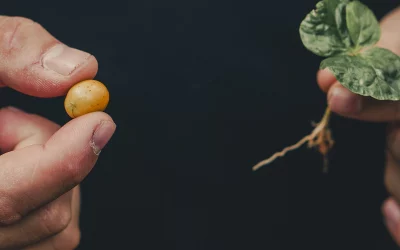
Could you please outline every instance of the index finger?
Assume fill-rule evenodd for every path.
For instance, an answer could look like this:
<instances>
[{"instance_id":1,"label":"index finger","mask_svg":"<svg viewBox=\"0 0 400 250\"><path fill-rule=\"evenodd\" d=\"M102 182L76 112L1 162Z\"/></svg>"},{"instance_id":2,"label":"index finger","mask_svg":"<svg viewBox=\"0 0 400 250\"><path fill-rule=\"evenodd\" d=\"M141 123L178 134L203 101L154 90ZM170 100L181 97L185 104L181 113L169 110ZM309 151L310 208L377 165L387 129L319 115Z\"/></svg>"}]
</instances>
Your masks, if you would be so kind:
<instances>
[{"instance_id":1,"label":"index finger","mask_svg":"<svg viewBox=\"0 0 400 250\"><path fill-rule=\"evenodd\" d=\"M54 97L64 95L72 85L80 81L93 78L96 74L98 69L98 65L97 61L91 54L65 45L54 37L38 23L26 18L18 17L0 16L0 85L5 85L25 94L40 97Z\"/></svg>"}]
</instances>

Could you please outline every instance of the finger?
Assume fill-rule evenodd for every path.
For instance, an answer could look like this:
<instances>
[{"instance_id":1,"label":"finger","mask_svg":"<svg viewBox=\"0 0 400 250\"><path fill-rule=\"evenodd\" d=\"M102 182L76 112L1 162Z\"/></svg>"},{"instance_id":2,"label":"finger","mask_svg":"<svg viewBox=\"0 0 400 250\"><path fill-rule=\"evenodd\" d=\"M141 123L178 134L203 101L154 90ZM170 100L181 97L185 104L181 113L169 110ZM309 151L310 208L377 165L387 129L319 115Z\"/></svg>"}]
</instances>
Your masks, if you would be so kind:
<instances>
[{"instance_id":1,"label":"finger","mask_svg":"<svg viewBox=\"0 0 400 250\"><path fill-rule=\"evenodd\" d=\"M344 87L339 83L336 83L328 90L328 104L331 110L336 113L342 116L356 119L365 121L378 122L388 122L400 120L400 101L391 101L377 100L370 97L361 96L353 93Z\"/></svg>"},{"instance_id":2,"label":"finger","mask_svg":"<svg viewBox=\"0 0 400 250\"><path fill-rule=\"evenodd\" d=\"M17 249L37 243L61 232L67 228L71 221L72 217L71 205L72 191L70 191L54 201L33 212L18 222L8 226L0 227L0 249Z\"/></svg>"},{"instance_id":3,"label":"finger","mask_svg":"<svg viewBox=\"0 0 400 250\"><path fill-rule=\"evenodd\" d=\"M77 248L80 242L81 237L81 233L79 227L80 193L79 186L73 189L72 205L71 203L72 211L72 219L68 226L63 231L56 235L44 240L41 242L31 246L24 248L24 250L51 250L66 249L71 250Z\"/></svg>"},{"instance_id":4,"label":"finger","mask_svg":"<svg viewBox=\"0 0 400 250\"><path fill-rule=\"evenodd\" d=\"M396 243L400 245L400 209L398 205L398 201L400 201L400 185L398 181L400 177L400 152L399 148L400 144L400 125L396 123L392 123L388 128L387 152L386 153L386 165L384 179L385 185L391 197L386 200L382 205L382 212L385 220L385 224L389 232Z\"/></svg>"},{"instance_id":5,"label":"finger","mask_svg":"<svg viewBox=\"0 0 400 250\"><path fill-rule=\"evenodd\" d=\"M386 48L399 55L400 55L400 39L398 27L398 23L400 15L400 8L396 8L391 11L383 17L380 21L381 34L380 39L377 44L377 46L381 47Z\"/></svg>"},{"instance_id":6,"label":"finger","mask_svg":"<svg viewBox=\"0 0 400 250\"><path fill-rule=\"evenodd\" d=\"M317 82L320 88L323 92L327 93L331 86L336 82L336 78L335 77L329 70L325 69L323 70L319 70L317 73Z\"/></svg>"},{"instance_id":7,"label":"finger","mask_svg":"<svg viewBox=\"0 0 400 250\"><path fill-rule=\"evenodd\" d=\"M386 161L385 174L385 185L389 193L396 199L400 202L400 182L397 181L400 179L400 122L393 122L395 123L390 123L387 129Z\"/></svg>"},{"instance_id":8,"label":"finger","mask_svg":"<svg viewBox=\"0 0 400 250\"><path fill-rule=\"evenodd\" d=\"M98 68L98 64L95 58L90 54L70 47L60 42L39 24L26 18L18 17L0 16L0 81L1 83L25 94L40 97L52 97L64 95L72 85L82 80L92 78L96 75Z\"/></svg>"},{"instance_id":9,"label":"finger","mask_svg":"<svg viewBox=\"0 0 400 250\"><path fill-rule=\"evenodd\" d=\"M33 145L44 144L60 127L59 125L35 114L30 114L14 107L9 107L0 109L0 149L3 153L19 149Z\"/></svg>"},{"instance_id":10,"label":"finger","mask_svg":"<svg viewBox=\"0 0 400 250\"><path fill-rule=\"evenodd\" d=\"M18 150L11 151L0 156L0 223L7 224L14 223L29 212L51 201L70 190L81 182L91 170L95 163L99 152L105 145L111 137L115 130L115 125L110 116L102 112L91 113L74 119L61 128L43 144L37 144L25 147L19 147L27 141L40 136L36 134L29 134L27 126L32 131L39 127L44 126L41 119L20 111L12 111L5 109L0 112L0 149L9 149L15 146Z\"/></svg>"},{"instance_id":11,"label":"finger","mask_svg":"<svg viewBox=\"0 0 400 250\"><path fill-rule=\"evenodd\" d=\"M389 198L383 203L382 208L382 212L384 216L385 222L385 224L390 234L396 243L400 246L400 207L396 201L396 200L392 198L393 197Z\"/></svg>"},{"instance_id":12,"label":"finger","mask_svg":"<svg viewBox=\"0 0 400 250\"><path fill-rule=\"evenodd\" d=\"M397 160L397 156L393 155L390 151L387 154L387 162L385 170L385 185L388 191L396 200L400 201L400 184L398 181L400 178L400 172L399 161Z\"/></svg>"}]
</instances>

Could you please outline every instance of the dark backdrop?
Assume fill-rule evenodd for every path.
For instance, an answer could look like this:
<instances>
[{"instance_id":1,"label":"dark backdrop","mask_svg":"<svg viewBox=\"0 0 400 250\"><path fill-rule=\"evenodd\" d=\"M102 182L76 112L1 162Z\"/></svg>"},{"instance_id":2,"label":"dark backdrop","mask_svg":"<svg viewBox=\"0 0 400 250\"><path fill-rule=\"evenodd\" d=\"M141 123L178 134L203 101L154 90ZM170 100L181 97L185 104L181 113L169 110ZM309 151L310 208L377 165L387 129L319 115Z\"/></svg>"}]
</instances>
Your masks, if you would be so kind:
<instances>
[{"instance_id":1,"label":"dark backdrop","mask_svg":"<svg viewBox=\"0 0 400 250\"><path fill-rule=\"evenodd\" d=\"M318 89L315 78L320 59L304 49L299 38L298 27L301 21L314 6L315 1L205 0L21 1L5 0L0 3L0 14L25 16L36 20L63 42L94 54L99 62L99 72L96 78L108 85L112 97L107 111L117 122L117 132L102 154L94 170L83 183L82 226L82 249L177 249L181 250L248 249L395 249L382 223L380 206L386 195L382 180L383 176L384 125L363 123L334 116L331 125L337 143L331 155L331 171L327 176L321 173L322 160L317 152L303 148L256 172L251 172L251 167L260 160L296 141L311 131L310 122L320 120L326 104L325 95ZM0 105L12 105L41 114L61 124L69 121L63 106L63 98L38 99L22 95L8 89L1 89ZM396 1L388 0L363 1L372 8L379 18L396 6Z\"/></svg>"}]
</instances>

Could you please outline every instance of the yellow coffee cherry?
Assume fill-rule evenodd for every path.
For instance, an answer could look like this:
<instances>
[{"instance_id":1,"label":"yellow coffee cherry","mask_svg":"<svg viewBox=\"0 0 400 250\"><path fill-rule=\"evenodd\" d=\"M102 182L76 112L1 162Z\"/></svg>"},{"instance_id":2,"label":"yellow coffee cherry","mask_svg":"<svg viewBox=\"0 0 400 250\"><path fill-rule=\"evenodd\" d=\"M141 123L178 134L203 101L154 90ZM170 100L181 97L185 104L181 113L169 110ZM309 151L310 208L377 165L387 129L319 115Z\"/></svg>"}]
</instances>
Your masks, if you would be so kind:
<instances>
[{"instance_id":1,"label":"yellow coffee cherry","mask_svg":"<svg viewBox=\"0 0 400 250\"><path fill-rule=\"evenodd\" d=\"M108 90L104 84L99 81L95 80L85 80L74 85L68 92L65 99L64 104L65 109L67 113L71 118L75 118L91 112L101 111L105 110L109 102L109 94Z\"/></svg>"}]
</instances>

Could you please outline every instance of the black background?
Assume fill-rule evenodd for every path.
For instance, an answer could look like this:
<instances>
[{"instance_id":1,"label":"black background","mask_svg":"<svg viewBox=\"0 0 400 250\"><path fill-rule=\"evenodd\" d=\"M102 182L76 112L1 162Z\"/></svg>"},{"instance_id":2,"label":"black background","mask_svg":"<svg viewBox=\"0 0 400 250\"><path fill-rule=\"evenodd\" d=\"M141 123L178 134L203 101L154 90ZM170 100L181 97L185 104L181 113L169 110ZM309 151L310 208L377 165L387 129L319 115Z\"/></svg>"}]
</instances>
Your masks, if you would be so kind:
<instances>
[{"instance_id":1,"label":"black background","mask_svg":"<svg viewBox=\"0 0 400 250\"><path fill-rule=\"evenodd\" d=\"M293 143L312 130L310 122L320 120L326 105L326 98L316 84L315 75L321 59L304 49L298 35L298 26L307 13L314 8L315 1L218 0L46 1L13 1L1 1L0 14L28 17L40 23L57 38L69 45L93 53L99 61L99 72L96 78L107 84L112 98L107 111L114 119L118 127L115 135L103 152L95 168L83 183L82 224L82 241L80 249L182 249L186 250L243 249L396 249L382 222L380 207L386 195L383 184L384 148L384 124L365 123L334 116L331 123L336 144L331 156L331 170L327 176L321 172L322 160L319 154L304 147L256 172L250 171L253 165L283 147ZM63 124L69 120L63 108L63 98L39 99L22 95L8 89L1 89L0 105L13 105ZM364 1L380 18L398 5L394 0Z\"/></svg>"}]
</instances>

